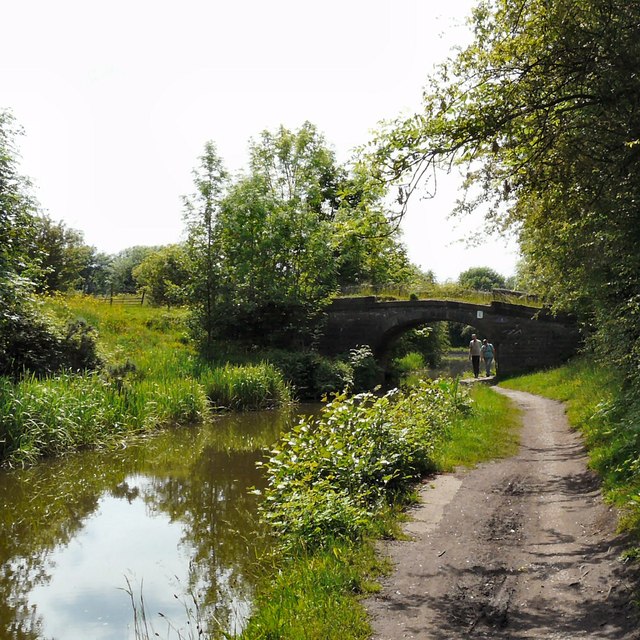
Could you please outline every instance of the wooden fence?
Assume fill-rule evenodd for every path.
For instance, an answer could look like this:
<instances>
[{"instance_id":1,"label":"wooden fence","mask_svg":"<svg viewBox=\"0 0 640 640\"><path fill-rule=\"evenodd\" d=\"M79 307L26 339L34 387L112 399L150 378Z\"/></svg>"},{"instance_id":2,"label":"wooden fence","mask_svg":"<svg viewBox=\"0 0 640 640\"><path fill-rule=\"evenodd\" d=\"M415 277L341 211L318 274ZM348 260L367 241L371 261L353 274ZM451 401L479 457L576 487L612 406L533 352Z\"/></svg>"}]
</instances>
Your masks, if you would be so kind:
<instances>
[{"instance_id":1,"label":"wooden fence","mask_svg":"<svg viewBox=\"0 0 640 640\"><path fill-rule=\"evenodd\" d=\"M143 294L140 296L124 295L115 295L105 296L98 299L107 302L111 305L144 305L145 295Z\"/></svg>"}]
</instances>

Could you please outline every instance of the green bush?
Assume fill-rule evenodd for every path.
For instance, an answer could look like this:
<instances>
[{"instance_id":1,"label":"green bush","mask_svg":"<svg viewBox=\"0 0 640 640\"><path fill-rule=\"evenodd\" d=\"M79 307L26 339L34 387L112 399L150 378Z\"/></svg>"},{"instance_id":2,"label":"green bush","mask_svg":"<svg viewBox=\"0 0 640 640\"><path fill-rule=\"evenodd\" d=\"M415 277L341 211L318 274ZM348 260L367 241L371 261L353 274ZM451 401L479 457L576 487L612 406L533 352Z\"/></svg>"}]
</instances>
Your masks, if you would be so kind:
<instances>
[{"instance_id":1,"label":"green bush","mask_svg":"<svg viewBox=\"0 0 640 640\"><path fill-rule=\"evenodd\" d=\"M97 331L83 319L80 318L73 321L69 321L66 326L60 345L62 353L62 360L65 368L71 369L72 371L93 370L99 368L102 363L97 351Z\"/></svg>"},{"instance_id":2,"label":"green bush","mask_svg":"<svg viewBox=\"0 0 640 640\"><path fill-rule=\"evenodd\" d=\"M349 363L353 371L353 377L352 390L355 392L368 391L373 389L383 381L384 373L376 360L370 346L366 345L363 345L351 350L349 356Z\"/></svg>"},{"instance_id":3,"label":"green bush","mask_svg":"<svg viewBox=\"0 0 640 640\"><path fill-rule=\"evenodd\" d=\"M301 400L319 400L328 393L339 392L352 386L353 378L353 371L349 363L336 359L329 358L312 351L289 352L285 351L271 351L267 353L268 360L281 371L283 376L294 388L296 397Z\"/></svg>"},{"instance_id":4,"label":"green bush","mask_svg":"<svg viewBox=\"0 0 640 640\"><path fill-rule=\"evenodd\" d=\"M285 545L301 544L307 548L322 547L328 540L337 538L358 539L371 526L377 512L406 492L421 475L434 468L433 456L436 446L445 436L464 399L457 384L424 382L406 394L395 389L380 397L367 393L349 397L339 395L325 407L319 418L305 418L285 436L279 449L274 450L266 463L268 482L261 514Z\"/></svg>"},{"instance_id":5,"label":"green bush","mask_svg":"<svg viewBox=\"0 0 640 640\"><path fill-rule=\"evenodd\" d=\"M392 364L393 369L400 375L404 375L408 373L422 369L425 367L424 357L420 353L414 352L410 352L403 356L394 360Z\"/></svg>"},{"instance_id":6,"label":"green bush","mask_svg":"<svg viewBox=\"0 0 640 640\"><path fill-rule=\"evenodd\" d=\"M83 320L79 319L65 323L43 314L27 305L13 313L4 313L0 319L0 375L9 376L15 379L28 372L40 376L65 370L80 371L96 369L101 363L97 353L97 332Z\"/></svg>"}]
</instances>

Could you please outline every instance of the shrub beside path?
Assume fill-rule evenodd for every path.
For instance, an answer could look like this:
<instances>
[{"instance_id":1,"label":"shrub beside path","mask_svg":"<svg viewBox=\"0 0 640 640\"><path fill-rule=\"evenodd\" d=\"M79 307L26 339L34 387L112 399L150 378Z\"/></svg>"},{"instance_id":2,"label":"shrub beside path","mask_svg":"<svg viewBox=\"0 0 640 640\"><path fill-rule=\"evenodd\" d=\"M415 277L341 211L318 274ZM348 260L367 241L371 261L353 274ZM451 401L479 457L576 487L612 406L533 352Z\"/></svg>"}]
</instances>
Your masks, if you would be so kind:
<instances>
[{"instance_id":1,"label":"shrub beside path","mask_svg":"<svg viewBox=\"0 0 640 640\"><path fill-rule=\"evenodd\" d=\"M421 503L413 509L405 529L411 540L385 543L384 550L396 567L384 582L382 591L365 602L374 630L373 640L395 640L411 638L423 640L443 640L493 638L514 640L524 638L552 640L595 639L640 640L640 618L633 600L638 598L639 570L620 559L625 541L615 533L617 514L602 501L598 479L587 467L587 457L579 435L570 429L561 403L522 392L499 389L521 408L523 417L520 452L517 456L481 465L474 469L439 476L421 486Z\"/></svg>"}]
</instances>

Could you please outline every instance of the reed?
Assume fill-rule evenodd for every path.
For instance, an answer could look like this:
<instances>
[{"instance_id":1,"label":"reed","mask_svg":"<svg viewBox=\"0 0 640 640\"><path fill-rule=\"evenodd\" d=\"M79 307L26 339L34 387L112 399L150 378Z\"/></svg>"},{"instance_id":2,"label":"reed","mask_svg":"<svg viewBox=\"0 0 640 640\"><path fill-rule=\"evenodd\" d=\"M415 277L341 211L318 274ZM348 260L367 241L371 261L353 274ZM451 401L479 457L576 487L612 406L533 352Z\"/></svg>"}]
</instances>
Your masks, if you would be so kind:
<instances>
[{"instance_id":1,"label":"reed","mask_svg":"<svg viewBox=\"0 0 640 640\"><path fill-rule=\"evenodd\" d=\"M253 410L270 408L291 401L291 391L278 370L268 363L262 363L255 365L247 365L241 366L228 364L214 368L203 366L199 368L198 377L204 388L206 395L215 407L236 410Z\"/></svg>"}]
</instances>

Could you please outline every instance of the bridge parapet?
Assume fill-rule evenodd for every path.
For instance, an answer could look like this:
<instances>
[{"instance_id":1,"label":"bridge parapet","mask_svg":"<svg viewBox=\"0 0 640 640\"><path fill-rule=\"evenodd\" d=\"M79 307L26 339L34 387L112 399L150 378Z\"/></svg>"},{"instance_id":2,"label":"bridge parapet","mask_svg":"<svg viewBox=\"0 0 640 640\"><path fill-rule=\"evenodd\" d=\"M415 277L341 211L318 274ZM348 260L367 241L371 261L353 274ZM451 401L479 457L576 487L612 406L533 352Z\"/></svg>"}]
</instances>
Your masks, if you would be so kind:
<instances>
[{"instance_id":1,"label":"bridge parapet","mask_svg":"<svg viewBox=\"0 0 640 640\"><path fill-rule=\"evenodd\" d=\"M542 309L494 301L487 305L462 302L433 300L383 301L370 297L336 299L328 308L326 327L320 350L328 354L344 353L360 345L369 344L377 358L384 358L389 347L398 336L412 328L438 321L451 321L473 326L481 338L487 337L496 347L496 362L499 375L508 375L558 365L575 354L580 342L580 334L574 322L568 317L559 318Z\"/></svg>"}]
</instances>

